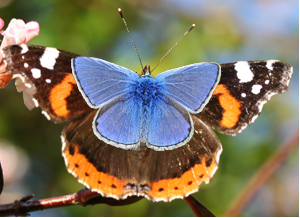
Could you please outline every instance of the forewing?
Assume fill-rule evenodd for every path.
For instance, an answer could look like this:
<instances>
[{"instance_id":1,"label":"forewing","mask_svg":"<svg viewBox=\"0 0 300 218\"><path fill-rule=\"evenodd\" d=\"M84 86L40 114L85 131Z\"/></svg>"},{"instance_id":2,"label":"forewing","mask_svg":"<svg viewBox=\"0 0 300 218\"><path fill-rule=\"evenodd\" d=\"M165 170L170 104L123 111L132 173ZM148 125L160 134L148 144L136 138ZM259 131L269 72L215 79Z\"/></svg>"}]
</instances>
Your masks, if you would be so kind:
<instances>
[{"instance_id":1,"label":"forewing","mask_svg":"<svg viewBox=\"0 0 300 218\"><path fill-rule=\"evenodd\" d=\"M198 63L170 70L160 74L155 78L161 86L161 93L175 100L186 107L190 112L195 113L199 113L208 102L213 92L219 81L220 75L220 66L215 63Z\"/></svg>"},{"instance_id":2,"label":"forewing","mask_svg":"<svg viewBox=\"0 0 300 218\"><path fill-rule=\"evenodd\" d=\"M220 132L225 134L234 135L239 133L249 125L252 124L261 112L264 104L274 95L287 91L293 71L293 67L287 63L276 60L268 60L264 61L242 61L231 63L221 64L221 71L222 75L219 83L213 94L212 98L200 114L195 115Z\"/></svg>"},{"instance_id":3,"label":"forewing","mask_svg":"<svg viewBox=\"0 0 300 218\"><path fill-rule=\"evenodd\" d=\"M71 119L91 109L86 103L78 89L72 73L71 64L71 59L76 57L79 55L54 48L32 45L21 44L23 45L15 45L6 47L2 49L4 63L6 63L6 72L11 72L16 80L16 87L18 91L23 93L24 102L28 109L32 109L35 107L41 107L43 114L49 119L57 122Z\"/></svg>"},{"instance_id":4,"label":"forewing","mask_svg":"<svg viewBox=\"0 0 300 218\"><path fill-rule=\"evenodd\" d=\"M86 57L79 57L72 60L72 66L73 74L77 82L80 91L90 107L95 108L104 103L109 101L118 96L120 96L128 93L131 87L140 77L134 72L128 69L114 64L103 60L94 58Z\"/></svg>"}]
</instances>

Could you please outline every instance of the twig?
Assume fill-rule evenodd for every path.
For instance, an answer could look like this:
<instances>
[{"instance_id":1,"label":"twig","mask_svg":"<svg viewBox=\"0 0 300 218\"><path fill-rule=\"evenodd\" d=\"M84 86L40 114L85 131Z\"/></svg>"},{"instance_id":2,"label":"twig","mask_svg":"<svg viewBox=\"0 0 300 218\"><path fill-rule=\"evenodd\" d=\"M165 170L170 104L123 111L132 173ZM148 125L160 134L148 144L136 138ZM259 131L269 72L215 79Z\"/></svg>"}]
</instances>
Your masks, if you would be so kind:
<instances>
[{"instance_id":1,"label":"twig","mask_svg":"<svg viewBox=\"0 0 300 218\"><path fill-rule=\"evenodd\" d=\"M0 216L9 216L13 215L18 216L27 216L29 212L48 209L53 208L74 205L80 205L84 206L104 203L113 206L118 206L131 204L136 202L143 198L139 197L133 196L123 200L118 200L110 198L104 198L99 193L93 192L88 189L83 189L79 191L79 192L67 195L39 200L33 201L28 201L35 195L26 196L19 200L17 200L13 203L0 205Z\"/></svg>"},{"instance_id":2,"label":"twig","mask_svg":"<svg viewBox=\"0 0 300 218\"><path fill-rule=\"evenodd\" d=\"M234 217L239 216L243 209L259 190L284 162L292 152L295 149L299 146L299 130L286 141L265 163L253 176L244 187L242 191L237 196L233 201L233 202L227 211L224 215L226 217Z\"/></svg>"},{"instance_id":3,"label":"twig","mask_svg":"<svg viewBox=\"0 0 300 218\"><path fill-rule=\"evenodd\" d=\"M191 195L189 196L184 198L184 199L193 211L196 216L199 217L215 217L215 215L210 212L212 211L210 211L202 204L193 197Z\"/></svg>"}]
</instances>

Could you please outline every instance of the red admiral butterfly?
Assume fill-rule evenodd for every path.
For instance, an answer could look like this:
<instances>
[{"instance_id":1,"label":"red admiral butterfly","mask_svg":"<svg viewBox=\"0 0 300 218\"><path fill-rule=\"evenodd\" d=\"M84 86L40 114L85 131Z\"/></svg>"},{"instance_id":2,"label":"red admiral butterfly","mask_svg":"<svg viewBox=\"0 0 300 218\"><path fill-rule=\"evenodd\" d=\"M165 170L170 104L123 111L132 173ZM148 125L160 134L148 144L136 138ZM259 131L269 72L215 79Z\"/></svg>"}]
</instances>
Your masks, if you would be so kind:
<instances>
[{"instance_id":1,"label":"red admiral butterfly","mask_svg":"<svg viewBox=\"0 0 300 218\"><path fill-rule=\"evenodd\" d=\"M38 106L42 108L42 113L50 120L57 122L71 120L62 131L62 151L68 171L74 175L83 184L107 197L122 199L132 195L143 196L153 201L169 201L176 198L181 198L199 190L200 183L210 181L218 166L219 158L222 151L221 143L212 129L231 135L239 133L255 120L260 113L264 104L274 95L287 91L293 70L289 64L277 60L257 61L243 61L225 64L221 64L221 78L209 102L200 113L192 116L195 128L194 136L187 144L174 150L158 151L143 146L136 150L126 150L106 144L95 136L92 129L92 122L96 112L88 106L78 89L72 74L71 59L79 56L78 55L53 48L29 45L17 45L4 48L3 53L6 73L12 74L16 81L17 90L23 93L25 104L30 109Z\"/></svg>"}]
</instances>

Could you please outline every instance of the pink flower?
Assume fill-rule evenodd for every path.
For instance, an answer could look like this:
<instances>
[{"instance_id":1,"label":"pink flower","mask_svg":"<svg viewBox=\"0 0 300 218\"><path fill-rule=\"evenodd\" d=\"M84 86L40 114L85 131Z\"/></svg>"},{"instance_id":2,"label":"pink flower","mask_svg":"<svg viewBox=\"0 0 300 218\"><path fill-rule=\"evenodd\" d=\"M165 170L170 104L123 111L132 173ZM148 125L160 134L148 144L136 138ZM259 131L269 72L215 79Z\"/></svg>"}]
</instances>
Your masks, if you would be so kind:
<instances>
[{"instance_id":1,"label":"pink flower","mask_svg":"<svg viewBox=\"0 0 300 218\"><path fill-rule=\"evenodd\" d=\"M27 23L20 19L15 19L15 18L11 20L6 30L1 30L2 29L4 25L4 21L0 18L0 32L4 37L0 46L0 49L10 45L22 44L27 42L35 36L39 34L39 30L40 30L38 22L34 21L31 21ZM0 88L4 87L9 83L12 78L12 73L10 72L6 72L6 67L4 62L0 66ZM2 62L3 56L2 58L2 54L0 51L0 63Z\"/></svg>"},{"instance_id":2,"label":"pink flower","mask_svg":"<svg viewBox=\"0 0 300 218\"><path fill-rule=\"evenodd\" d=\"M2 29L4 25L4 21L0 18L0 31Z\"/></svg>"},{"instance_id":3,"label":"pink flower","mask_svg":"<svg viewBox=\"0 0 300 218\"><path fill-rule=\"evenodd\" d=\"M39 34L39 26L38 22L32 21L25 24L24 20L18 19L12 19L9 24L6 30L1 33L4 37L1 45L1 49L9 45L21 44L27 42L35 36Z\"/></svg>"}]
</instances>

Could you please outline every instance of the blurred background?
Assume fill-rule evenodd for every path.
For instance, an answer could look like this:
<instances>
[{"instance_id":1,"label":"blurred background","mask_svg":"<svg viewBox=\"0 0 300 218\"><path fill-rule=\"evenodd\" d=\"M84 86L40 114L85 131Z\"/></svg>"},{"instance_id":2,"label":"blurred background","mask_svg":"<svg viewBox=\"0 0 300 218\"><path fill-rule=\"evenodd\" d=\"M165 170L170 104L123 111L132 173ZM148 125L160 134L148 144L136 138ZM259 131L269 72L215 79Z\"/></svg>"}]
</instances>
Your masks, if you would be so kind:
<instances>
[{"instance_id":1,"label":"blurred background","mask_svg":"<svg viewBox=\"0 0 300 218\"><path fill-rule=\"evenodd\" d=\"M120 65L140 73L141 69L136 53L117 10L118 6L122 9L144 64L154 66L192 24L197 25L154 71L154 75L166 70L202 61L223 63L244 60L277 59L290 63L295 68L288 92L275 96L264 107L262 113L255 123L235 137L218 134L223 144L223 152L221 156L219 168L209 185L201 184L199 192L193 195L217 216L222 216L250 178L277 149L298 130L299 116L299 4L297 0L284 1L280 0L181 0L68 0L0 0L0 16L7 25L12 18L19 18L25 21L38 21L40 25L40 35L31 40L30 44L54 47L86 56L94 56ZM16 91L13 81L9 86L0 91L0 159L3 168L5 183L4 190L0 198L0 204L13 202L25 195L34 193L37 199L63 195L75 192L84 187L66 170L61 153L60 133L65 124L52 124L41 113L40 108L29 111L24 105L22 95ZM262 188L242 212L241 216L299 216L299 153L298 148ZM184 200L175 200L170 203L154 203L144 199L129 206L114 207L102 205L84 207L76 206L54 209L31 213L32 216L195 216Z\"/></svg>"}]
</instances>

